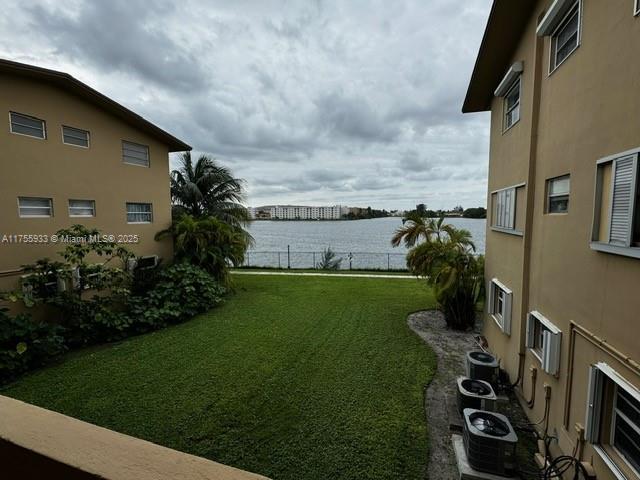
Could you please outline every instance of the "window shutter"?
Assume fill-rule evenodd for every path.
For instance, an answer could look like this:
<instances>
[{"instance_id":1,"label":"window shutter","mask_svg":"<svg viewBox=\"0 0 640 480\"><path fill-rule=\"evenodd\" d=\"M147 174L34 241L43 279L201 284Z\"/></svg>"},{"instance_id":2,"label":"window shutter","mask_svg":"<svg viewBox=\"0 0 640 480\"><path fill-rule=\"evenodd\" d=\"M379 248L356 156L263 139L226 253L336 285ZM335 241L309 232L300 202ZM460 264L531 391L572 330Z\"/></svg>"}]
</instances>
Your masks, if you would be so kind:
<instances>
[{"instance_id":1,"label":"window shutter","mask_svg":"<svg viewBox=\"0 0 640 480\"><path fill-rule=\"evenodd\" d=\"M504 303L503 310L504 308L503 317L503 332L507 335L511 335L511 323L512 297L512 293L505 292L504 299Z\"/></svg>"},{"instance_id":2,"label":"window shutter","mask_svg":"<svg viewBox=\"0 0 640 480\"><path fill-rule=\"evenodd\" d=\"M615 159L614 166L614 181L611 206L610 235L610 243L625 246L629 246L631 242L631 231L633 211L633 206L635 197L636 165L636 155Z\"/></svg>"},{"instance_id":3,"label":"window shutter","mask_svg":"<svg viewBox=\"0 0 640 480\"><path fill-rule=\"evenodd\" d=\"M592 365L590 367L589 374L588 393L585 426L585 439L590 443L594 444L598 442L599 418L599 407L602 383L601 373L597 367Z\"/></svg>"},{"instance_id":4,"label":"window shutter","mask_svg":"<svg viewBox=\"0 0 640 480\"><path fill-rule=\"evenodd\" d=\"M495 313L494 309L495 301L495 288L496 288L495 284L492 279L490 282L489 280L489 285L488 289L489 293L488 308L487 310L489 314L493 314Z\"/></svg>"},{"instance_id":5,"label":"window shutter","mask_svg":"<svg viewBox=\"0 0 640 480\"><path fill-rule=\"evenodd\" d=\"M515 212L516 204L515 206L516 198L516 193L515 189L509 189L509 209L508 228L513 229L515 228Z\"/></svg>"},{"instance_id":6,"label":"window shutter","mask_svg":"<svg viewBox=\"0 0 640 480\"><path fill-rule=\"evenodd\" d=\"M548 373L554 376L558 374L560 361L560 353L561 333L556 333L549 331L543 331L543 370Z\"/></svg>"},{"instance_id":7,"label":"window shutter","mask_svg":"<svg viewBox=\"0 0 640 480\"><path fill-rule=\"evenodd\" d=\"M526 330L526 348L533 348L535 345L535 323L536 319L530 312L527 317Z\"/></svg>"},{"instance_id":8,"label":"window shutter","mask_svg":"<svg viewBox=\"0 0 640 480\"><path fill-rule=\"evenodd\" d=\"M598 443L599 439L599 431L600 409L601 398L603 383L602 373L597 366L590 366L587 404L585 426L585 439L592 444Z\"/></svg>"}]
</instances>

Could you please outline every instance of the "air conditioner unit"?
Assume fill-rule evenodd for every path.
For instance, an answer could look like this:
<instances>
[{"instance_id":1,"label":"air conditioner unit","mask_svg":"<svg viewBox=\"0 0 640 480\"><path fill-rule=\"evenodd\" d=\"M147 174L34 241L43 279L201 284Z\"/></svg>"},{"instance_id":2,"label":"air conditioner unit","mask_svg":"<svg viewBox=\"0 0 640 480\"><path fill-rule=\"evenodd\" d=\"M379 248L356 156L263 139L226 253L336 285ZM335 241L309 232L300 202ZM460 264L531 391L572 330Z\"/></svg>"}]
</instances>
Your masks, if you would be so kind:
<instances>
[{"instance_id":1,"label":"air conditioner unit","mask_svg":"<svg viewBox=\"0 0 640 480\"><path fill-rule=\"evenodd\" d=\"M143 256L138 258L136 262L135 268L142 270L149 269L153 268L157 266L160 258L156 255L152 255L150 256Z\"/></svg>"},{"instance_id":2,"label":"air conditioner unit","mask_svg":"<svg viewBox=\"0 0 640 480\"><path fill-rule=\"evenodd\" d=\"M491 385L487 382L481 380L477 380L466 377L458 377L457 382L458 389L457 398L458 408L461 414L465 408L469 408L488 411L495 411L496 407L497 397Z\"/></svg>"},{"instance_id":3,"label":"air conditioner unit","mask_svg":"<svg viewBox=\"0 0 640 480\"><path fill-rule=\"evenodd\" d=\"M516 448L518 440L517 436L507 417L498 413L466 408L463 412L464 421L463 438L465 450L469 464L474 470L504 476L513 476L517 471Z\"/></svg>"},{"instance_id":4,"label":"air conditioner unit","mask_svg":"<svg viewBox=\"0 0 640 480\"><path fill-rule=\"evenodd\" d=\"M499 376L499 363L495 357L483 351L473 351L467 353L466 360L467 372L467 376L475 380L482 380L491 383L493 386L497 384Z\"/></svg>"}]
</instances>

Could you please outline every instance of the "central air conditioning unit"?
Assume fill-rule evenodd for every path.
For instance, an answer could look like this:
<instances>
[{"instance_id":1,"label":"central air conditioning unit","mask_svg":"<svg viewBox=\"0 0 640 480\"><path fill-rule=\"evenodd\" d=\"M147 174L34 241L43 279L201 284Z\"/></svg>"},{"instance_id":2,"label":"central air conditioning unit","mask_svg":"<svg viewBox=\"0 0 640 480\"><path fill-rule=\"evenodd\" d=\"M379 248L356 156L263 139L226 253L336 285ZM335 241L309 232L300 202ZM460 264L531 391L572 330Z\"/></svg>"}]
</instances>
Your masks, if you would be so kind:
<instances>
[{"instance_id":1,"label":"central air conditioning unit","mask_svg":"<svg viewBox=\"0 0 640 480\"><path fill-rule=\"evenodd\" d=\"M467 372L467 376L475 380L482 380L490 383L493 385L497 385L499 376L499 362L495 357L488 353L481 351L473 351L467 353L466 360Z\"/></svg>"},{"instance_id":2,"label":"central air conditioning unit","mask_svg":"<svg viewBox=\"0 0 640 480\"><path fill-rule=\"evenodd\" d=\"M469 408L488 411L495 411L496 407L497 397L492 387L488 382L464 377L458 377L457 382L458 389L457 396L457 403L460 414L464 409Z\"/></svg>"},{"instance_id":3,"label":"central air conditioning unit","mask_svg":"<svg viewBox=\"0 0 640 480\"><path fill-rule=\"evenodd\" d=\"M496 413L473 409L465 409L463 413L464 421L463 438L465 450L469 464L472 468L478 471L509 477L515 475L517 470L516 449L518 437L506 416Z\"/></svg>"}]
</instances>

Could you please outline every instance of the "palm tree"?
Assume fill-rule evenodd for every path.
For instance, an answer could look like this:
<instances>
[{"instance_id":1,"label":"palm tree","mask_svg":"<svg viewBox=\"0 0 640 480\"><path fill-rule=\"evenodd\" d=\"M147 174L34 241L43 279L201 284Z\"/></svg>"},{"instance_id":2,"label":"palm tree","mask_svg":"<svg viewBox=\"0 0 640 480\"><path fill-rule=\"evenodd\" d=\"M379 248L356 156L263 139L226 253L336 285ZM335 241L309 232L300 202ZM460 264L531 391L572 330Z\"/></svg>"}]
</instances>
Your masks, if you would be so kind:
<instances>
[{"instance_id":1,"label":"palm tree","mask_svg":"<svg viewBox=\"0 0 640 480\"><path fill-rule=\"evenodd\" d=\"M450 233L452 226L444 223L444 217L440 217L436 219L427 217L426 213L422 213L415 210L408 213L402 220L403 226L398 228L395 232L391 240L392 246L397 247L403 242L408 249L414 246L422 239L426 241L434 237L439 240Z\"/></svg>"},{"instance_id":2,"label":"palm tree","mask_svg":"<svg viewBox=\"0 0 640 480\"><path fill-rule=\"evenodd\" d=\"M230 170L216 163L210 156L201 155L193 165L190 152L184 152L180 158L180 167L172 171L170 176L172 200L176 208L176 217L183 213L189 214L196 217L212 216L236 228L241 228L247 225L250 219L247 208L242 205L244 198L244 180L233 177Z\"/></svg>"},{"instance_id":3,"label":"palm tree","mask_svg":"<svg viewBox=\"0 0 640 480\"><path fill-rule=\"evenodd\" d=\"M238 266L243 263L246 251L253 241L250 235L242 229L235 228L215 217L199 218L184 213L178 220L174 221L171 227L156 234L156 239L161 239L169 236L173 238L175 251L175 259L196 265L208 271L218 280L224 284L229 284L228 269L230 265Z\"/></svg>"}]
</instances>

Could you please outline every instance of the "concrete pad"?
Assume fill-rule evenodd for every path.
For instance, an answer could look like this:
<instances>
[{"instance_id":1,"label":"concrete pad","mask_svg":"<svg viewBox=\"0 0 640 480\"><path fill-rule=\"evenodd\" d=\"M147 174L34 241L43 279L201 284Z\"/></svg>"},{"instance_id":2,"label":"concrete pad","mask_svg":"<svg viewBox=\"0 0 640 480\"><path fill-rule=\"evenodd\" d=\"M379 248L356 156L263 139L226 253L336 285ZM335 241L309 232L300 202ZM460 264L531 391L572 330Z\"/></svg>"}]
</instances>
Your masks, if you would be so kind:
<instances>
[{"instance_id":1,"label":"concrete pad","mask_svg":"<svg viewBox=\"0 0 640 480\"><path fill-rule=\"evenodd\" d=\"M461 415L458 409L457 400L454 395L446 396L449 429L452 433L456 433L461 434L463 430L463 420Z\"/></svg>"},{"instance_id":2,"label":"concrete pad","mask_svg":"<svg viewBox=\"0 0 640 480\"><path fill-rule=\"evenodd\" d=\"M507 477L476 471L470 466L466 455L462 436L454 434L452 437L452 441L458 467L460 480L503 480L507 479L514 480L519 480L521 477Z\"/></svg>"}]
</instances>

